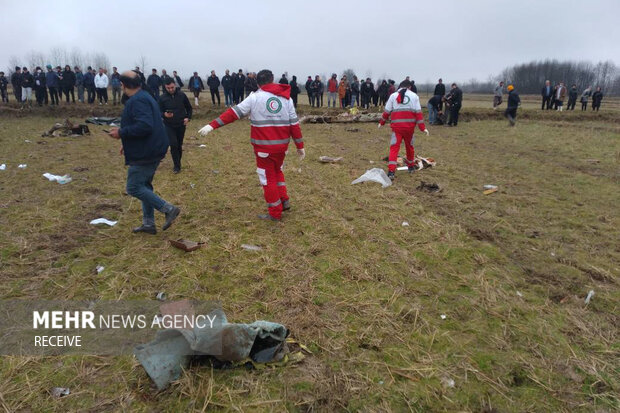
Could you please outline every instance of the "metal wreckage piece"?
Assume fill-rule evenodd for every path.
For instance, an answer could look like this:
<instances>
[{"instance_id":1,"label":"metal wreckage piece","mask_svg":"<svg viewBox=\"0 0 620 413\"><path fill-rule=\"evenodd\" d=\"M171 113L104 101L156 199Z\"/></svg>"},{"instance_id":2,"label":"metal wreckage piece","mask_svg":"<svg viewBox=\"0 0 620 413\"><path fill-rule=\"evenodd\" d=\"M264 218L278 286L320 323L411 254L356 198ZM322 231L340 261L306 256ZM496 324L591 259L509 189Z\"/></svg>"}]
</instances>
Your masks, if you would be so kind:
<instances>
[{"instance_id":1,"label":"metal wreckage piece","mask_svg":"<svg viewBox=\"0 0 620 413\"><path fill-rule=\"evenodd\" d=\"M62 136L75 136L90 135L90 131L87 125L83 124L75 125L67 119L62 123L56 123L47 131L40 136L47 137L51 136L55 137Z\"/></svg>"}]
</instances>

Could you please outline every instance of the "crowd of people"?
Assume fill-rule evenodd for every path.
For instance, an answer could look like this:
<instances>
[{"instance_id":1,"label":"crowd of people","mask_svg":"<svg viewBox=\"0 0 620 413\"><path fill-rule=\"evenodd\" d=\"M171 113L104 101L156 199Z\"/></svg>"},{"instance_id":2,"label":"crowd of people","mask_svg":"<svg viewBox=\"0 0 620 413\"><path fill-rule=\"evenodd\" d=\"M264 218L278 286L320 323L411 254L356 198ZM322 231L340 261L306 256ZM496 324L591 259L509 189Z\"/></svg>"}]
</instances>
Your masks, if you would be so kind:
<instances>
[{"instance_id":1,"label":"crowd of people","mask_svg":"<svg viewBox=\"0 0 620 413\"><path fill-rule=\"evenodd\" d=\"M567 110L574 110L578 96L577 84L573 84L569 91L564 82L559 82L553 87L548 79L541 90L542 101L541 110L555 110L562 111L564 101L568 94ZM601 87L597 87L593 94L591 86L588 86L581 94L580 100L582 112L587 110L589 98L592 97L592 102L591 107L593 111L598 111L600 107L603 96Z\"/></svg>"}]
</instances>

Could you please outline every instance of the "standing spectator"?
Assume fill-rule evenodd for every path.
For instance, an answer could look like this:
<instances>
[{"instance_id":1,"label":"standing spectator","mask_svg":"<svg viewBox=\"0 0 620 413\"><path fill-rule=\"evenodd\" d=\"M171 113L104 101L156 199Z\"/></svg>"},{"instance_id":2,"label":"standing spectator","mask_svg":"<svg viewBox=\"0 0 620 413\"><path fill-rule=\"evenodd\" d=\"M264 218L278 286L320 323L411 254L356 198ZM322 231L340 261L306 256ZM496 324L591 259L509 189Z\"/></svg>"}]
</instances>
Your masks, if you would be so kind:
<instances>
[{"instance_id":1,"label":"standing spectator","mask_svg":"<svg viewBox=\"0 0 620 413\"><path fill-rule=\"evenodd\" d=\"M168 80L173 78L169 75L168 75L166 70L164 69L162 69L162 73L160 77L161 83L161 93L165 93L166 92L166 88L165 85L166 85Z\"/></svg>"},{"instance_id":2,"label":"standing spectator","mask_svg":"<svg viewBox=\"0 0 620 413\"><path fill-rule=\"evenodd\" d=\"M75 98L74 89L76 82L76 76L69 65L66 65L63 72L61 84L63 89L64 95L65 93L66 102L69 103L69 95L71 95L71 99L72 103L75 103Z\"/></svg>"},{"instance_id":3,"label":"standing spectator","mask_svg":"<svg viewBox=\"0 0 620 413\"><path fill-rule=\"evenodd\" d=\"M546 80L545 83L541 91L542 101L541 110L547 109L547 110L551 109L551 100L553 97L553 89L549 80Z\"/></svg>"},{"instance_id":4,"label":"standing spectator","mask_svg":"<svg viewBox=\"0 0 620 413\"><path fill-rule=\"evenodd\" d=\"M507 108L505 111L505 117L508 119L511 126L515 126L516 122L517 109L520 105L520 98L518 94L514 89L514 87L512 84L507 86L508 94Z\"/></svg>"},{"instance_id":5,"label":"standing spectator","mask_svg":"<svg viewBox=\"0 0 620 413\"><path fill-rule=\"evenodd\" d=\"M287 80L286 74L282 74L282 76L279 81L279 84L289 84L288 79Z\"/></svg>"},{"instance_id":6,"label":"standing spectator","mask_svg":"<svg viewBox=\"0 0 620 413\"><path fill-rule=\"evenodd\" d=\"M195 105L197 108L199 105L199 96L201 91L204 90L204 86L203 82L201 78L198 74L197 72L194 72L192 77L190 79L188 85L190 92L193 92Z\"/></svg>"},{"instance_id":7,"label":"standing spectator","mask_svg":"<svg viewBox=\"0 0 620 413\"><path fill-rule=\"evenodd\" d=\"M251 93L258 91L258 86L256 78L256 73L252 72L250 72L249 74L248 72L245 82L245 95L246 99Z\"/></svg>"},{"instance_id":8,"label":"standing spectator","mask_svg":"<svg viewBox=\"0 0 620 413\"><path fill-rule=\"evenodd\" d=\"M415 81L413 80L411 80L411 91L417 94L417 86L415 85Z\"/></svg>"},{"instance_id":9,"label":"standing spectator","mask_svg":"<svg viewBox=\"0 0 620 413\"><path fill-rule=\"evenodd\" d=\"M210 92L212 100L212 104L215 105L215 99L217 96L217 105L220 106L221 104L219 90L220 85L220 81L216 74L214 70L212 70L210 75L207 80L207 84L209 87Z\"/></svg>"},{"instance_id":10,"label":"standing spectator","mask_svg":"<svg viewBox=\"0 0 620 413\"><path fill-rule=\"evenodd\" d=\"M173 76L175 83L175 84L178 89L182 89L184 85L181 78L180 77L177 73L177 71L173 71Z\"/></svg>"},{"instance_id":11,"label":"standing spectator","mask_svg":"<svg viewBox=\"0 0 620 413\"><path fill-rule=\"evenodd\" d=\"M460 88L456 85L458 84L454 83L451 86L451 90L449 94L449 98L450 106L450 117L449 121L447 125L450 126L457 126L458 122L459 111L460 111L462 104L462 92Z\"/></svg>"},{"instance_id":12,"label":"standing spectator","mask_svg":"<svg viewBox=\"0 0 620 413\"><path fill-rule=\"evenodd\" d=\"M316 107L322 107L323 103L323 100L324 86L321 80L319 75L316 75L314 81L312 82L311 89L313 96L313 100L315 108Z\"/></svg>"},{"instance_id":13,"label":"standing spectator","mask_svg":"<svg viewBox=\"0 0 620 413\"><path fill-rule=\"evenodd\" d=\"M380 106L384 106L387 102L388 96L389 98L388 91L388 85L386 80L383 80L380 85L377 91L379 99L379 104ZM406 80L407 81L408 81L410 85L410 81Z\"/></svg>"},{"instance_id":14,"label":"standing spectator","mask_svg":"<svg viewBox=\"0 0 620 413\"><path fill-rule=\"evenodd\" d=\"M41 67L37 66L35 70L34 81L34 86L36 101L39 106L43 106L44 101L46 101L47 90L46 89L46 74L42 71Z\"/></svg>"},{"instance_id":15,"label":"standing spectator","mask_svg":"<svg viewBox=\"0 0 620 413\"><path fill-rule=\"evenodd\" d=\"M374 90L374 86L370 78L366 78L366 81L362 84L360 89L362 105L362 108L367 109L369 108L372 97L373 92Z\"/></svg>"},{"instance_id":16,"label":"standing spectator","mask_svg":"<svg viewBox=\"0 0 620 413\"><path fill-rule=\"evenodd\" d=\"M583 92L580 100L582 105L581 108L582 111L586 111L587 110L588 100L592 93L591 91L591 87L589 85Z\"/></svg>"},{"instance_id":17,"label":"standing spectator","mask_svg":"<svg viewBox=\"0 0 620 413\"><path fill-rule=\"evenodd\" d=\"M18 66L15 67L15 71L11 76L11 82L13 90L14 95L18 103L21 103L22 99L22 77L21 68Z\"/></svg>"},{"instance_id":18,"label":"standing spectator","mask_svg":"<svg viewBox=\"0 0 620 413\"><path fill-rule=\"evenodd\" d=\"M446 94L445 83L444 85L441 78L439 78L437 83L435 87L433 95L438 95L442 97ZM443 109L443 99L441 99L441 102L439 107L439 111L440 113Z\"/></svg>"},{"instance_id":19,"label":"standing spectator","mask_svg":"<svg viewBox=\"0 0 620 413\"><path fill-rule=\"evenodd\" d=\"M502 99L504 91L503 87L505 82L501 81L500 81L498 86L496 87L494 92L493 107L494 110L497 110L497 107L502 104Z\"/></svg>"},{"instance_id":20,"label":"standing spectator","mask_svg":"<svg viewBox=\"0 0 620 413\"><path fill-rule=\"evenodd\" d=\"M328 95L328 108L330 107L330 103L333 102L333 107L337 107L336 103L338 94L338 85L337 76L334 72L331 77L328 81L327 83Z\"/></svg>"},{"instance_id":21,"label":"standing spectator","mask_svg":"<svg viewBox=\"0 0 620 413\"><path fill-rule=\"evenodd\" d=\"M292 76L290 83L291 93L290 91L291 98L293 102L294 107L297 108L297 102L300 91L299 85L298 85L296 76Z\"/></svg>"},{"instance_id":22,"label":"standing spectator","mask_svg":"<svg viewBox=\"0 0 620 413\"><path fill-rule=\"evenodd\" d=\"M568 93L569 93L569 97L567 106L567 110L574 110L576 103L578 93L576 84L573 84L571 88Z\"/></svg>"},{"instance_id":23,"label":"standing spectator","mask_svg":"<svg viewBox=\"0 0 620 413\"><path fill-rule=\"evenodd\" d=\"M153 67L152 72L152 73L148 78L146 82L146 83L150 90L151 94L155 99L156 101L159 96L160 89L161 85L162 85L160 76L157 74L157 70Z\"/></svg>"},{"instance_id":24,"label":"standing spectator","mask_svg":"<svg viewBox=\"0 0 620 413\"><path fill-rule=\"evenodd\" d=\"M601 87L597 87L596 91L593 93L592 98L592 111L596 110L598 112L600 108L601 102L603 98L603 93L602 95Z\"/></svg>"},{"instance_id":25,"label":"standing spectator","mask_svg":"<svg viewBox=\"0 0 620 413\"><path fill-rule=\"evenodd\" d=\"M308 101L310 106L313 106L313 95L311 89L313 81L312 80L311 76L308 76L307 80L305 84L305 89L308 97Z\"/></svg>"},{"instance_id":26,"label":"standing spectator","mask_svg":"<svg viewBox=\"0 0 620 413\"><path fill-rule=\"evenodd\" d=\"M234 96L235 104L239 104L244 98L244 93L246 77L243 73L242 69L238 69L237 77L235 83L235 91Z\"/></svg>"},{"instance_id":27,"label":"standing spectator","mask_svg":"<svg viewBox=\"0 0 620 413\"><path fill-rule=\"evenodd\" d=\"M351 107L358 106L360 105L360 101L359 97L360 91L360 83L356 75L353 75L353 80L350 85L350 90L351 96L350 105Z\"/></svg>"},{"instance_id":28,"label":"standing spectator","mask_svg":"<svg viewBox=\"0 0 620 413\"><path fill-rule=\"evenodd\" d=\"M52 66L48 64L46 67L47 71L46 76L46 83L49 93L49 99L51 105L59 105L59 91L60 81L58 76L56 72L52 70Z\"/></svg>"},{"instance_id":29,"label":"standing spectator","mask_svg":"<svg viewBox=\"0 0 620 413\"><path fill-rule=\"evenodd\" d=\"M182 148L186 127L192 116L192 107L186 95L176 87L174 80L170 77L166 78L165 91L160 97L158 102L168 137L170 146L170 151L174 166L173 173L179 173L181 169Z\"/></svg>"},{"instance_id":30,"label":"standing spectator","mask_svg":"<svg viewBox=\"0 0 620 413\"><path fill-rule=\"evenodd\" d=\"M158 105L150 95L141 89L142 81L139 75L132 71L122 73L121 82L127 99L122 115L121 128L111 128L109 135L115 139L121 139L125 162L128 167L126 191L129 195L139 199L142 203L143 218L142 225L131 230L135 233L143 232L150 234L156 234L154 213L155 209L165 214L165 222L161 230L167 230L180 213L180 209L162 199L153 192L152 182L159 163L164 158L168 148L168 137L163 123Z\"/></svg>"},{"instance_id":31,"label":"standing spectator","mask_svg":"<svg viewBox=\"0 0 620 413\"><path fill-rule=\"evenodd\" d=\"M229 73L229 69L226 69L225 74L222 79L221 83L224 91L225 101L225 106L228 107L232 106L233 102L233 80Z\"/></svg>"},{"instance_id":32,"label":"standing spectator","mask_svg":"<svg viewBox=\"0 0 620 413\"><path fill-rule=\"evenodd\" d=\"M440 105L442 100L442 96L438 95L435 95L428 100L427 105L428 112L429 116L429 124L435 124L436 120L437 120L437 116L440 111Z\"/></svg>"},{"instance_id":33,"label":"standing spectator","mask_svg":"<svg viewBox=\"0 0 620 413\"><path fill-rule=\"evenodd\" d=\"M567 91L565 86L563 82L560 82L554 94L555 102L556 106L556 110L561 111L563 110L563 102Z\"/></svg>"},{"instance_id":34,"label":"standing spectator","mask_svg":"<svg viewBox=\"0 0 620 413\"><path fill-rule=\"evenodd\" d=\"M113 101L113 105L117 105L117 97L118 99L118 103L122 102L121 101L121 93L122 95L121 87L120 74L117 70L117 67L113 67L113 72L110 76L110 84L112 88Z\"/></svg>"},{"instance_id":35,"label":"standing spectator","mask_svg":"<svg viewBox=\"0 0 620 413\"><path fill-rule=\"evenodd\" d=\"M109 80L107 76L104 72L103 68L99 68L99 73L95 77L95 81L94 79L96 91L99 101L99 105L103 105L105 102L106 106L108 102L108 96L107 89L109 82Z\"/></svg>"},{"instance_id":36,"label":"standing spectator","mask_svg":"<svg viewBox=\"0 0 620 413\"><path fill-rule=\"evenodd\" d=\"M21 82L21 88L22 106L26 106L26 102L30 106L32 106L32 89L34 85L34 79L33 75L29 72L27 67L23 67L22 71Z\"/></svg>"},{"instance_id":37,"label":"standing spectator","mask_svg":"<svg viewBox=\"0 0 620 413\"><path fill-rule=\"evenodd\" d=\"M377 108L379 101L379 95L378 91L380 87L379 80L377 80L377 83L375 88L373 88L372 99L375 108L376 106Z\"/></svg>"},{"instance_id":38,"label":"standing spectator","mask_svg":"<svg viewBox=\"0 0 620 413\"><path fill-rule=\"evenodd\" d=\"M84 85L87 91L87 98L89 104L93 104L95 101L96 92L95 77L96 74L94 69L89 66L88 71L84 76Z\"/></svg>"},{"instance_id":39,"label":"standing spectator","mask_svg":"<svg viewBox=\"0 0 620 413\"><path fill-rule=\"evenodd\" d=\"M338 93L340 104L341 107L344 108L348 106L348 102L346 102L346 97L347 91L349 87L346 75L343 75L340 82L338 86Z\"/></svg>"},{"instance_id":40,"label":"standing spectator","mask_svg":"<svg viewBox=\"0 0 620 413\"><path fill-rule=\"evenodd\" d=\"M8 83L9 83L3 71L0 71L0 93L2 100L3 103L8 103L9 101L7 89L8 89Z\"/></svg>"},{"instance_id":41,"label":"standing spectator","mask_svg":"<svg viewBox=\"0 0 620 413\"><path fill-rule=\"evenodd\" d=\"M78 99L79 102L84 103L84 75L81 70L78 66L74 67L76 79L76 83Z\"/></svg>"},{"instance_id":42,"label":"standing spectator","mask_svg":"<svg viewBox=\"0 0 620 413\"><path fill-rule=\"evenodd\" d=\"M134 70L134 72L138 74L141 79L141 82L144 84L146 80L144 73L141 71L139 66L136 66Z\"/></svg>"},{"instance_id":43,"label":"standing spectator","mask_svg":"<svg viewBox=\"0 0 620 413\"><path fill-rule=\"evenodd\" d=\"M390 96L397 90L395 86L395 81L390 79L388 82L388 96Z\"/></svg>"}]
</instances>

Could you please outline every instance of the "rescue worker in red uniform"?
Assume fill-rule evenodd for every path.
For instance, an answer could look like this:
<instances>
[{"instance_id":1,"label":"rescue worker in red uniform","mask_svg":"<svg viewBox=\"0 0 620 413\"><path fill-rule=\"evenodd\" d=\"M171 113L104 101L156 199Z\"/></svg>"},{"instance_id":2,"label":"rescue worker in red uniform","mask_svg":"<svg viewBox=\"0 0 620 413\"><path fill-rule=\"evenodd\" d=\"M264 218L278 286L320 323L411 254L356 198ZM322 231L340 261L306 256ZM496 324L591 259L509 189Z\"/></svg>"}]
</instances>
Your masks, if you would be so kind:
<instances>
[{"instance_id":1,"label":"rescue worker in red uniform","mask_svg":"<svg viewBox=\"0 0 620 413\"><path fill-rule=\"evenodd\" d=\"M297 149L301 161L305 156L305 152L303 140L298 118L290 94L290 85L272 83L274 79L272 71L262 69L257 76L259 90L251 94L239 104L230 108L209 124L198 131L204 137L213 130L249 115L251 126L251 142L253 146L257 165L257 174L264 191L264 195L268 209L268 214L257 215L261 219L276 221L281 221L282 211L291 209L282 167L291 137Z\"/></svg>"},{"instance_id":2,"label":"rescue worker in red uniform","mask_svg":"<svg viewBox=\"0 0 620 413\"><path fill-rule=\"evenodd\" d=\"M389 118L392 131L390 145L388 168L388 177L394 181L397 164L397 159L402 140L405 142L406 154L405 162L408 167L409 174L414 171L414 158L415 154L414 147L414 131L417 124L420 130L428 135L430 135L424 124L422 111L418 95L411 90L412 84L409 80L405 80L401 82L397 91L391 94L385 106L383 115L378 127L382 127Z\"/></svg>"}]
</instances>

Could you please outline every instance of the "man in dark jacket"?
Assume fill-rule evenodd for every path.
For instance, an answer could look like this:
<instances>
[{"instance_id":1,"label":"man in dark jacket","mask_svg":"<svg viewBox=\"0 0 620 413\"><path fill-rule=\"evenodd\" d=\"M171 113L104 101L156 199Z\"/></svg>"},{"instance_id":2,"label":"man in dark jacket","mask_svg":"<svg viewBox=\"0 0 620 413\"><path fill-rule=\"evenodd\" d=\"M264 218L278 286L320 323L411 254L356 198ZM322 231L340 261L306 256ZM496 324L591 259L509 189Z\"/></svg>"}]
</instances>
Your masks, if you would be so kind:
<instances>
[{"instance_id":1,"label":"man in dark jacket","mask_svg":"<svg viewBox=\"0 0 620 413\"><path fill-rule=\"evenodd\" d=\"M166 89L165 85L166 85L168 80L173 78L169 75L168 75L166 70L164 69L162 69L162 73L160 77L161 83L161 93L165 93Z\"/></svg>"},{"instance_id":2,"label":"man in dark jacket","mask_svg":"<svg viewBox=\"0 0 620 413\"><path fill-rule=\"evenodd\" d=\"M110 84L112 88L113 100L113 105L117 105L117 97L120 105L121 98L122 88L120 80L120 74L117 69L117 67L113 67L113 72L110 76Z\"/></svg>"},{"instance_id":3,"label":"man in dark jacket","mask_svg":"<svg viewBox=\"0 0 620 413\"><path fill-rule=\"evenodd\" d=\"M601 87L597 87L596 91L592 94L592 110L595 111L593 110L599 111L602 99L603 99L603 95L601 89Z\"/></svg>"},{"instance_id":4,"label":"man in dark jacket","mask_svg":"<svg viewBox=\"0 0 620 413\"><path fill-rule=\"evenodd\" d=\"M225 106L228 107L232 106L233 102L233 79L230 75L228 69L226 69L225 74L221 80L221 84L223 88L225 97Z\"/></svg>"},{"instance_id":5,"label":"man in dark jacket","mask_svg":"<svg viewBox=\"0 0 620 413\"><path fill-rule=\"evenodd\" d=\"M47 71L46 76L46 85L48 89L49 93L49 98L51 105L59 105L59 91L60 83L59 78L56 72L52 68L52 66L48 64L46 67Z\"/></svg>"},{"instance_id":6,"label":"man in dark jacket","mask_svg":"<svg viewBox=\"0 0 620 413\"><path fill-rule=\"evenodd\" d=\"M450 126L457 126L458 122L459 111L460 111L462 104L462 92L460 88L458 88L457 84L453 83L451 86L451 90L447 98L450 103L450 117L449 121L447 125Z\"/></svg>"},{"instance_id":7,"label":"man in dark jacket","mask_svg":"<svg viewBox=\"0 0 620 413\"><path fill-rule=\"evenodd\" d=\"M159 97L160 88L162 84L160 76L157 73L157 71L154 67L152 70L152 74L148 76L146 83L150 90L151 95L156 99Z\"/></svg>"},{"instance_id":8,"label":"man in dark jacket","mask_svg":"<svg viewBox=\"0 0 620 413\"><path fill-rule=\"evenodd\" d=\"M181 78L180 77L177 73L177 71L173 71L173 78L178 89L182 89L184 85Z\"/></svg>"},{"instance_id":9,"label":"man in dark jacket","mask_svg":"<svg viewBox=\"0 0 620 413\"><path fill-rule=\"evenodd\" d=\"M5 76L3 71L0 71L0 93L2 100L3 103L8 103L9 101L8 94L7 90L9 81L8 80Z\"/></svg>"},{"instance_id":10,"label":"man in dark jacket","mask_svg":"<svg viewBox=\"0 0 620 413\"><path fill-rule=\"evenodd\" d=\"M256 74L253 72L248 73L248 74L246 78L245 85L245 95L246 99L251 93L258 91L258 84L256 78Z\"/></svg>"},{"instance_id":11,"label":"man in dark jacket","mask_svg":"<svg viewBox=\"0 0 620 413\"><path fill-rule=\"evenodd\" d=\"M29 72L27 67L23 67L22 71L21 80L21 89L22 105L25 105L27 103L32 107L32 90L35 84L34 76Z\"/></svg>"},{"instance_id":12,"label":"man in dark jacket","mask_svg":"<svg viewBox=\"0 0 620 413\"><path fill-rule=\"evenodd\" d=\"M429 118L429 124L435 124L438 115L441 110L440 107L442 100L442 96L438 95L434 95L431 99L428 100L427 105L428 112Z\"/></svg>"},{"instance_id":13,"label":"man in dark jacket","mask_svg":"<svg viewBox=\"0 0 620 413\"><path fill-rule=\"evenodd\" d=\"M541 110L547 109L548 110L552 109L552 98L554 94L554 89L551 85L551 82L548 80L546 80L545 85L541 90L542 101Z\"/></svg>"},{"instance_id":14,"label":"man in dark jacket","mask_svg":"<svg viewBox=\"0 0 620 413\"><path fill-rule=\"evenodd\" d=\"M75 102L74 88L76 83L76 76L69 65L66 65L63 72L62 77L61 85L66 98L66 102L69 103L69 95L71 95L72 103L76 103Z\"/></svg>"},{"instance_id":15,"label":"man in dark jacket","mask_svg":"<svg viewBox=\"0 0 620 413\"><path fill-rule=\"evenodd\" d=\"M577 90L577 85L575 84L574 83L568 93L569 97L567 106L567 110L574 110L576 103L578 93Z\"/></svg>"},{"instance_id":16,"label":"man in dark jacket","mask_svg":"<svg viewBox=\"0 0 620 413\"><path fill-rule=\"evenodd\" d=\"M362 108L367 109L369 108L374 89L374 86L370 78L367 78L365 82L361 85L360 92L361 94Z\"/></svg>"},{"instance_id":17,"label":"man in dark jacket","mask_svg":"<svg viewBox=\"0 0 620 413\"><path fill-rule=\"evenodd\" d=\"M198 107L199 105L199 96L201 91L204 90L204 86L203 82L201 78L196 71L193 75L189 80L189 82L188 87L191 93L192 91L194 95L195 106Z\"/></svg>"},{"instance_id":18,"label":"man in dark jacket","mask_svg":"<svg viewBox=\"0 0 620 413\"><path fill-rule=\"evenodd\" d=\"M359 99L360 91L360 83L358 80L357 76L353 75L353 80L350 85L351 94L350 105L352 107L361 105L360 104L360 97Z\"/></svg>"},{"instance_id":19,"label":"man in dark jacket","mask_svg":"<svg viewBox=\"0 0 620 413\"><path fill-rule=\"evenodd\" d=\"M74 67L76 79L75 85L76 84L78 99L79 102L84 103L84 75L81 70L80 67L76 66Z\"/></svg>"},{"instance_id":20,"label":"man in dark jacket","mask_svg":"<svg viewBox=\"0 0 620 413\"><path fill-rule=\"evenodd\" d=\"M83 82L84 87L87 92L87 102L90 104L94 103L96 94L95 81L95 75L94 71L90 65L84 75Z\"/></svg>"},{"instance_id":21,"label":"man in dark jacket","mask_svg":"<svg viewBox=\"0 0 620 413\"><path fill-rule=\"evenodd\" d=\"M46 74L42 71L41 67L36 67L34 77L34 84L35 96L38 106L42 106L47 97L46 82Z\"/></svg>"},{"instance_id":22,"label":"man in dark jacket","mask_svg":"<svg viewBox=\"0 0 620 413\"><path fill-rule=\"evenodd\" d=\"M290 88L291 86L290 93L291 98L293 101L294 107L297 108L298 93L299 94L300 93L300 89L298 83L297 85L297 80L296 76L292 76L292 79L290 83Z\"/></svg>"},{"instance_id":23,"label":"man in dark jacket","mask_svg":"<svg viewBox=\"0 0 620 413\"><path fill-rule=\"evenodd\" d=\"M165 91L160 97L158 102L161 113L169 140L171 154L174 166L173 173L179 173L181 169L182 148L186 127L192 116L192 107L185 93L181 91L177 88L173 79L169 78L165 87Z\"/></svg>"},{"instance_id":24,"label":"man in dark jacket","mask_svg":"<svg viewBox=\"0 0 620 413\"><path fill-rule=\"evenodd\" d=\"M520 105L520 98L518 94L514 89L514 87L512 84L507 86L508 94L507 107L505 111L505 116L509 121L511 126L515 126L516 122L516 118L517 110Z\"/></svg>"},{"instance_id":25,"label":"man in dark jacket","mask_svg":"<svg viewBox=\"0 0 620 413\"><path fill-rule=\"evenodd\" d=\"M18 103L21 103L22 98L21 91L21 80L22 76L21 69L19 66L15 66L15 71L11 76L10 80L12 85L14 95Z\"/></svg>"},{"instance_id":26,"label":"man in dark jacket","mask_svg":"<svg viewBox=\"0 0 620 413\"><path fill-rule=\"evenodd\" d=\"M128 194L137 198L142 202L143 222L141 226L133 229L134 233L142 232L150 234L156 234L154 211L156 209L165 214L165 222L161 230L166 230L179 215L180 209L162 199L154 193L152 184L153 178L160 161L164 158L168 148L168 138L165 127L162 121L160 109L157 103L148 93L141 88L142 82L138 73L131 71L122 73L121 80L124 93L128 97L121 118L121 128L111 128L109 135L113 138L122 140L122 151L125 157L125 164L129 166L128 170L126 190Z\"/></svg>"},{"instance_id":27,"label":"man in dark jacket","mask_svg":"<svg viewBox=\"0 0 620 413\"><path fill-rule=\"evenodd\" d=\"M289 84L288 79L287 80L286 74L282 74L282 76L279 81L279 84Z\"/></svg>"},{"instance_id":28,"label":"man in dark jacket","mask_svg":"<svg viewBox=\"0 0 620 413\"><path fill-rule=\"evenodd\" d=\"M315 107L322 107L323 103L324 86L319 75L315 75L315 79L312 83L311 89L313 94L313 99Z\"/></svg>"},{"instance_id":29,"label":"man in dark jacket","mask_svg":"<svg viewBox=\"0 0 620 413\"><path fill-rule=\"evenodd\" d=\"M220 98L219 90L220 84L221 83L214 70L212 70L210 75L207 80L207 84L209 87L212 100L212 104L215 105L215 99L217 96L217 104L219 107L221 103Z\"/></svg>"},{"instance_id":30,"label":"man in dark jacket","mask_svg":"<svg viewBox=\"0 0 620 413\"><path fill-rule=\"evenodd\" d=\"M305 89L308 97L309 105L311 105L312 107L313 98L311 90L312 83L312 79L309 75L305 84Z\"/></svg>"},{"instance_id":31,"label":"man in dark jacket","mask_svg":"<svg viewBox=\"0 0 620 413\"><path fill-rule=\"evenodd\" d=\"M237 75L235 79L233 95L234 103L239 104L244 98L245 80L247 79L243 73L242 69L239 69Z\"/></svg>"}]
</instances>

